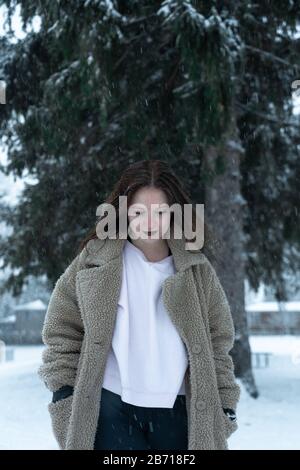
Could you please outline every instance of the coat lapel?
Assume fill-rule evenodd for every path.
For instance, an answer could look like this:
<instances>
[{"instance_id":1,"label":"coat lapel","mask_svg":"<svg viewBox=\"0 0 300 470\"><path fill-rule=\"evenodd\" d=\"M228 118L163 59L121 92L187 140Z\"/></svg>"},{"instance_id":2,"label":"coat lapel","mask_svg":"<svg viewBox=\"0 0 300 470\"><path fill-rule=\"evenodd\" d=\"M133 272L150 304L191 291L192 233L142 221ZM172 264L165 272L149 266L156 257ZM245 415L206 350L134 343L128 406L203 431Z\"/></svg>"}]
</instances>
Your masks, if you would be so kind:
<instances>
[{"instance_id":1,"label":"coat lapel","mask_svg":"<svg viewBox=\"0 0 300 470\"><path fill-rule=\"evenodd\" d=\"M80 270L77 274L76 289L84 324L89 337L95 342L105 341L105 337L111 339L115 322L115 318L122 282L122 251L126 239L118 238L114 239L108 238L104 240L96 238L89 241L86 246L87 254L85 260L85 268ZM206 257L200 250L194 251L186 250L184 239L175 239L172 235L167 241L173 256L176 272L165 280L163 284L163 297L165 306L182 335L187 335L185 322L181 314L188 302L196 301L196 292L192 288L192 271L186 269L193 265L205 262Z\"/></svg>"},{"instance_id":2,"label":"coat lapel","mask_svg":"<svg viewBox=\"0 0 300 470\"><path fill-rule=\"evenodd\" d=\"M86 346L83 357L88 371L82 374L82 390L85 390L88 400L96 401L98 391L103 377L107 355L112 341L119 297L121 289L123 261L122 251L126 238L108 239L102 240L96 238L89 241L86 247L86 254L83 268L76 273L76 292L85 329ZM177 239L170 237L167 241L173 256L176 272L164 280L162 288L163 302L171 318L187 348L189 359L189 366L185 375L186 402L188 422L189 449L197 448L196 438L197 434L196 423L192 418L194 415L191 407L192 397L197 395L197 377L204 373L206 364L201 362L200 347L208 347L203 320L201 313L201 302L197 294L197 289L194 279L194 271L189 267L206 262L206 257L200 250L196 251L186 250L184 239ZM90 417L89 426L83 434L87 436L89 440L85 448L92 448L92 441L94 434L90 435L90 427L97 429L98 403ZM85 422L84 415L90 408L87 403L84 407L81 397L78 401L77 418L79 422ZM76 448L82 445L80 436L70 434L69 448ZM77 423L72 423L75 428Z\"/></svg>"}]
</instances>

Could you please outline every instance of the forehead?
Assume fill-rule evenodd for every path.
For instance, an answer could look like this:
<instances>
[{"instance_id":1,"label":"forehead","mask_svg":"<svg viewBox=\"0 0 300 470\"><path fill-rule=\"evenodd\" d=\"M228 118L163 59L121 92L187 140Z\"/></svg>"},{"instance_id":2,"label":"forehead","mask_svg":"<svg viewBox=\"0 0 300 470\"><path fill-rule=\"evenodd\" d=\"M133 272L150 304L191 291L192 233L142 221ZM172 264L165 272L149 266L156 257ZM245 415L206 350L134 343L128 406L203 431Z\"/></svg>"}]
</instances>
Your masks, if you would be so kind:
<instances>
[{"instance_id":1,"label":"forehead","mask_svg":"<svg viewBox=\"0 0 300 470\"><path fill-rule=\"evenodd\" d=\"M146 205L155 204L167 204L168 200L167 196L164 191L159 188L145 187L147 188L141 188L135 192L131 201L131 204L142 204Z\"/></svg>"}]
</instances>

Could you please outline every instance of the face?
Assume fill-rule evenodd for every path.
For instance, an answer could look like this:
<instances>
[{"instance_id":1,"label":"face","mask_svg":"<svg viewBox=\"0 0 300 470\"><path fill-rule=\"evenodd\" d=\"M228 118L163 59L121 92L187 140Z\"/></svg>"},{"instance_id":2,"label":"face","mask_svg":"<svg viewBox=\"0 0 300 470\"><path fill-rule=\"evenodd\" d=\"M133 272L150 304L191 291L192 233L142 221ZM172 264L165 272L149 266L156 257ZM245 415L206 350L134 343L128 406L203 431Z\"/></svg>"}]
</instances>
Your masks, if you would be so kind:
<instances>
[{"instance_id":1,"label":"face","mask_svg":"<svg viewBox=\"0 0 300 470\"><path fill-rule=\"evenodd\" d=\"M128 208L128 220L129 224L128 231L131 238L136 239L141 239L150 241L160 239L167 231L170 224L170 213L169 206L166 194L161 189L149 187L145 187L136 191Z\"/></svg>"}]
</instances>

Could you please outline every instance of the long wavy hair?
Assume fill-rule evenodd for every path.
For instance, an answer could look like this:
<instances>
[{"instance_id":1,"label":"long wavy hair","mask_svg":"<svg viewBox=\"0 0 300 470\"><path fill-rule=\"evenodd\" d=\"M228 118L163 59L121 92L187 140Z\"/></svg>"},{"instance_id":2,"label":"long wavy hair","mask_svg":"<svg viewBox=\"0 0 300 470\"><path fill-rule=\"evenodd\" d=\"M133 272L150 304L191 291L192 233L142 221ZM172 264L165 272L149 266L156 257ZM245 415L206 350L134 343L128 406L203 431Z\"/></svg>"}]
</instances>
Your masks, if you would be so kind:
<instances>
[{"instance_id":1,"label":"long wavy hair","mask_svg":"<svg viewBox=\"0 0 300 470\"><path fill-rule=\"evenodd\" d=\"M119 196L127 196L127 207L130 206L133 196L138 189L146 187L159 188L166 194L169 206L176 203L180 205L182 209L182 215L185 204L192 204L192 201L181 183L169 166L168 163L160 160L142 160L129 165L123 172L121 176L104 202L114 206L116 213L116 233L119 234ZM204 233L204 244L201 250L209 259L212 262L217 261L218 242L207 222L203 221ZM95 224L84 239L80 243L78 253L82 251L89 240L97 238L96 227L99 222L105 215L97 217ZM192 207L192 229L195 230L197 214L193 204ZM170 218L170 228L174 222L172 210Z\"/></svg>"}]
</instances>

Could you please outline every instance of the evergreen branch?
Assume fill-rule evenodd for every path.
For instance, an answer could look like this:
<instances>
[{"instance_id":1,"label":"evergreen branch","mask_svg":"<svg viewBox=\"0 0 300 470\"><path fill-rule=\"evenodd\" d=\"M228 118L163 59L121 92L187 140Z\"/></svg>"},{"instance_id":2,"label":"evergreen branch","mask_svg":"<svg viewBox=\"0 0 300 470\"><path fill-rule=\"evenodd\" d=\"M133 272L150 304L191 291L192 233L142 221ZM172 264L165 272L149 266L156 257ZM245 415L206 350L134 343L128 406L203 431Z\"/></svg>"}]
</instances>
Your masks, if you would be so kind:
<instances>
[{"instance_id":1,"label":"evergreen branch","mask_svg":"<svg viewBox=\"0 0 300 470\"><path fill-rule=\"evenodd\" d=\"M239 102L234 103L241 109L245 111L269 121L281 125L283 125L296 128L300 128L300 124L294 123L290 121L281 120L269 114L258 111L255 111L249 107Z\"/></svg>"},{"instance_id":2,"label":"evergreen branch","mask_svg":"<svg viewBox=\"0 0 300 470\"><path fill-rule=\"evenodd\" d=\"M299 70L300 70L300 66L296 64L292 64L289 62L279 57L274 54L264 50L248 45L245 44L244 47L252 52L258 53L259 54L270 59L271 60L282 64L286 66L295 68Z\"/></svg>"}]
</instances>

